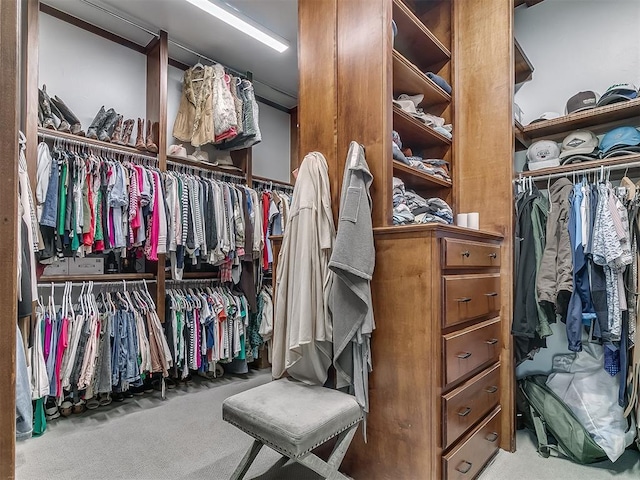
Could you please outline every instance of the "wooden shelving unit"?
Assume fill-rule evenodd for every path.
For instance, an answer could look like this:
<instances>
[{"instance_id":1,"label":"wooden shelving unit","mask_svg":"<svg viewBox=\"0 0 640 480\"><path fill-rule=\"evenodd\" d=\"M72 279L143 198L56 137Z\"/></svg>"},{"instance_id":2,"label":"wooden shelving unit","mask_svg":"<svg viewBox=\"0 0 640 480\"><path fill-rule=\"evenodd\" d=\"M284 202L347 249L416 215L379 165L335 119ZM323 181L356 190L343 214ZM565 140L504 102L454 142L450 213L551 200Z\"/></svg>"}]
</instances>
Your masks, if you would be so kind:
<instances>
[{"instance_id":1,"label":"wooden shelving unit","mask_svg":"<svg viewBox=\"0 0 640 480\"><path fill-rule=\"evenodd\" d=\"M452 183L423 171L411 167L393 159L393 175L402 179L406 187L417 191L426 190L437 188L444 188L449 189L452 187Z\"/></svg>"},{"instance_id":2,"label":"wooden shelving unit","mask_svg":"<svg viewBox=\"0 0 640 480\"><path fill-rule=\"evenodd\" d=\"M118 274L108 274L86 275L68 275L42 276L37 280L42 283L49 282L68 282L96 281L109 282L125 280L131 281L140 280L153 280L157 277L152 273L120 273Z\"/></svg>"},{"instance_id":3,"label":"wooden shelving unit","mask_svg":"<svg viewBox=\"0 0 640 480\"><path fill-rule=\"evenodd\" d=\"M403 143L414 148L419 147L425 148L430 147L447 147L451 145L451 140L408 114L398 107L394 105L393 110L393 121L394 129L399 132Z\"/></svg>"},{"instance_id":4,"label":"wooden shelving unit","mask_svg":"<svg viewBox=\"0 0 640 480\"><path fill-rule=\"evenodd\" d=\"M199 169L204 170L226 174L238 176L244 176L242 170L238 169L238 170L226 168L220 168L217 164L210 162L206 162L194 160L178 156L171 155L167 155L167 161L175 164Z\"/></svg>"},{"instance_id":5,"label":"wooden shelving unit","mask_svg":"<svg viewBox=\"0 0 640 480\"><path fill-rule=\"evenodd\" d=\"M149 152L145 150L138 150L130 146L124 146L108 142L105 142L55 130L38 127L38 135L42 135L46 137L68 141L92 147L96 147L96 149L113 150L126 154L133 155L141 155L153 157L157 157L157 154Z\"/></svg>"},{"instance_id":6,"label":"wooden shelving unit","mask_svg":"<svg viewBox=\"0 0 640 480\"><path fill-rule=\"evenodd\" d=\"M429 78L399 52L395 49L393 52L393 90L394 98L403 93L411 95L418 94L424 94L424 99L421 105L425 108L432 105L447 104L451 101L451 96L438 86Z\"/></svg>"},{"instance_id":7,"label":"wooden shelving unit","mask_svg":"<svg viewBox=\"0 0 640 480\"><path fill-rule=\"evenodd\" d=\"M398 30L394 45L397 50L402 51L405 57L419 68L424 71L435 65L448 62L451 58L451 52L418 18L401 0L393 0L393 18L396 23Z\"/></svg>"},{"instance_id":8,"label":"wooden shelving unit","mask_svg":"<svg viewBox=\"0 0 640 480\"><path fill-rule=\"evenodd\" d=\"M597 134L604 133L618 126L627 125L640 125L640 99L627 101L578 112L555 119L537 122L523 127L523 132L526 137L531 140L544 138L557 141L561 141L570 132L577 129L588 129Z\"/></svg>"}]
</instances>

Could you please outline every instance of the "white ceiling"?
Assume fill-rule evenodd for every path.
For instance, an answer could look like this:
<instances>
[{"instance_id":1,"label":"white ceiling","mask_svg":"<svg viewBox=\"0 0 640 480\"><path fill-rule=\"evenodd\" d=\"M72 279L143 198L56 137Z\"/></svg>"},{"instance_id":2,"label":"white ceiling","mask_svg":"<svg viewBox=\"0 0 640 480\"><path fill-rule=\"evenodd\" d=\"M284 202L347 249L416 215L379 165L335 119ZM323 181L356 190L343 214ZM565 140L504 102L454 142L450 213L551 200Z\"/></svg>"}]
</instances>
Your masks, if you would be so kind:
<instances>
[{"instance_id":1,"label":"white ceiling","mask_svg":"<svg viewBox=\"0 0 640 480\"><path fill-rule=\"evenodd\" d=\"M43 0L44 3L141 45L146 45L153 37L144 31L110 14L107 10L153 32L164 30L168 32L169 39L235 70L253 72L256 94L288 108L297 105L298 79L297 56L297 0L225 0L229 5L286 40L291 47L281 54L183 0ZM191 65L198 61L198 57L170 43L169 56L184 63Z\"/></svg>"}]
</instances>

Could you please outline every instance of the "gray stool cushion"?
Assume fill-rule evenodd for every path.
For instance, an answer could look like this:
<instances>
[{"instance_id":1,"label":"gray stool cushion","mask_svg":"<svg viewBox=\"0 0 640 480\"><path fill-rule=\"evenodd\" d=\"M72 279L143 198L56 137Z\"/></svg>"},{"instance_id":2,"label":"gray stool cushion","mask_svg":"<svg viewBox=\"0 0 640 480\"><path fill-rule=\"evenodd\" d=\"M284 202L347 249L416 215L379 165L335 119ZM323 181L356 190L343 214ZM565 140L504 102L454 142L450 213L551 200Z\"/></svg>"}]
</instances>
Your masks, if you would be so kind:
<instances>
[{"instance_id":1,"label":"gray stool cushion","mask_svg":"<svg viewBox=\"0 0 640 480\"><path fill-rule=\"evenodd\" d=\"M280 379L227 398L223 404L223 419L269 446L291 458L298 457L306 453L356 424L363 419L362 410L353 396L327 388L308 385L286 379Z\"/></svg>"}]
</instances>

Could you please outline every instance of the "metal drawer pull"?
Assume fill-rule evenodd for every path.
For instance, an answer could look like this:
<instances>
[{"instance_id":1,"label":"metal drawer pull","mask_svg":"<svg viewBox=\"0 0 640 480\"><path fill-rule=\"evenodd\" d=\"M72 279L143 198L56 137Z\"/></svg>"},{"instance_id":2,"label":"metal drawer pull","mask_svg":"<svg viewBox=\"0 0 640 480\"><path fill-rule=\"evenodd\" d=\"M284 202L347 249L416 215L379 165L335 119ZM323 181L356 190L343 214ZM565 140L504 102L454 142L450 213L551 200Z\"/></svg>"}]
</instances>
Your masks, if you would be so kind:
<instances>
[{"instance_id":1,"label":"metal drawer pull","mask_svg":"<svg viewBox=\"0 0 640 480\"><path fill-rule=\"evenodd\" d=\"M464 417L468 415L472 410L470 407L466 407L463 411L459 412L458 413L459 416Z\"/></svg>"},{"instance_id":2,"label":"metal drawer pull","mask_svg":"<svg viewBox=\"0 0 640 480\"><path fill-rule=\"evenodd\" d=\"M463 256L468 258L470 256L470 252L467 250L468 251L464 251L460 254Z\"/></svg>"},{"instance_id":3,"label":"metal drawer pull","mask_svg":"<svg viewBox=\"0 0 640 480\"><path fill-rule=\"evenodd\" d=\"M465 359L469 358L472 354L471 352L463 352L465 353L458 354L457 357L461 359Z\"/></svg>"},{"instance_id":4,"label":"metal drawer pull","mask_svg":"<svg viewBox=\"0 0 640 480\"><path fill-rule=\"evenodd\" d=\"M497 432L493 432L491 433L485 437L487 441L491 442L492 443L496 441L498 437L498 433Z\"/></svg>"},{"instance_id":5,"label":"metal drawer pull","mask_svg":"<svg viewBox=\"0 0 640 480\"><path fill-rule=\"evenodd\" d=\"M472 467L472 463L466 461L462 461L460 465L456 468L456 470L463 474L464 474L468 473L471 469Z\"/></svg>"},{"instance_id":6,"label":"metal drawer pull","mask_svg":"<svg viewBox=\"0 0 640 480\"><path fill-rule=\"evenodd\" d=\"M473 299L470 297L464 297L456 299L456 302L463 303L467 303L471 301Z\"/></svg>"},{"instance_id":7,"label":"metal drawer pull","mask_svg":"<svg viewBox=\"0 0 640 480\"><path fill-rule=\"evenodd\" d=\"M489 257L493 259L496 259L497 257L497 253L491 253L487 255L489 256Z\"/></svg>"},{"instance_id":8,"label":"metal drawer pull","mask_svg":"<svg viewBox=\"0 0 640 480\"><path fill-rule=\"evenodd\" d=\"M492 297L494 297L498 296L498 292L491 292L489 293L485 293L485 296Z\"/></svg>"},{"instance_id":9,"label":"metal drawer pull","mask_svg":"<svg viewBox=\"0 0 640 480\"><path fill-rule=\"evenodd\" d=\"M497 386L492 386L485 389L486 392L492 394L497 392L498 388Z\"/></svg>"},{"instance_id":10,"label":"metal drawer pull","mask_svg":"<svg viewBox=\"0 0 640 480\"><path fill-rule=\"evenodd\" d=\"M498 343L498 339L494 338L488 340L484 343L486 343L490 345L494 345Z\"/></svg>"}]
</instances>

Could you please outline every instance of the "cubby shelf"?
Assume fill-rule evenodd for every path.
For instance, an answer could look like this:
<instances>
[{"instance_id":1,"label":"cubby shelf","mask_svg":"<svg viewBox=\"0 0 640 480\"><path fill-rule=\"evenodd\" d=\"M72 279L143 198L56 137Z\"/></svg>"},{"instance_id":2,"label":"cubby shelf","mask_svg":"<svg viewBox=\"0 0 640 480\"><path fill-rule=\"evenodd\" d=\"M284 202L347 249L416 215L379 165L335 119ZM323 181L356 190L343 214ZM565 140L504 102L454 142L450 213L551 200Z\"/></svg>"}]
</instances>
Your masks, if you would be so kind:
<instances>
[{"instance_id":1,"label":"cubby shelf","mask_svg":"<svg viewBox=\"0 0 640 480\"><path fill-rule=\"evenodd\" d=\"M421 106L426 107L433 105L450 103L452 97L439 87L429 78L399 52L395 49L393 52L393 88L394 98L403 93L411 95L420 94L424 94L424 99Z\"/></svg>"},{"instance_id":2,"label":"cubby shelf","mask_svg":"<svg viewBox=\"0 0 640 480\"><path fill-rule=\"evenodd\" d=\"M406 187L419 191L427 189L450 188L452 187L452 183L423 171L411 167L393 159L393 170L394 176L402 179Z\"/></svg>"},{"instance_id":3,"label":"cubby shelf","mask_svg":"<svg viewBox=\"0 0 640 480\"><path fill-rule=\"evenodd\" d=\"M398 107L394 105L393 110L393 121L394 129L400 133L403 144L413 148L438 147L448 147L452 143L450 139L408 114Z\"/></svg>"},{"instance_id":4,"label":"cubby shelf","mask_svg":"<svg viewBox=\"0 0 640 480\"><path fill-rule=\"evenodd\" d=\"M420 68L424 69L431 65L435 65L449 61L451 57L451 53L447 47L423 24L411 10L411 9L400 0L393 0L393 18L397 26L398 33L393 44L408 58ZM416 60L424 60L419 62Z\"/></svg>"}]
</instances>

